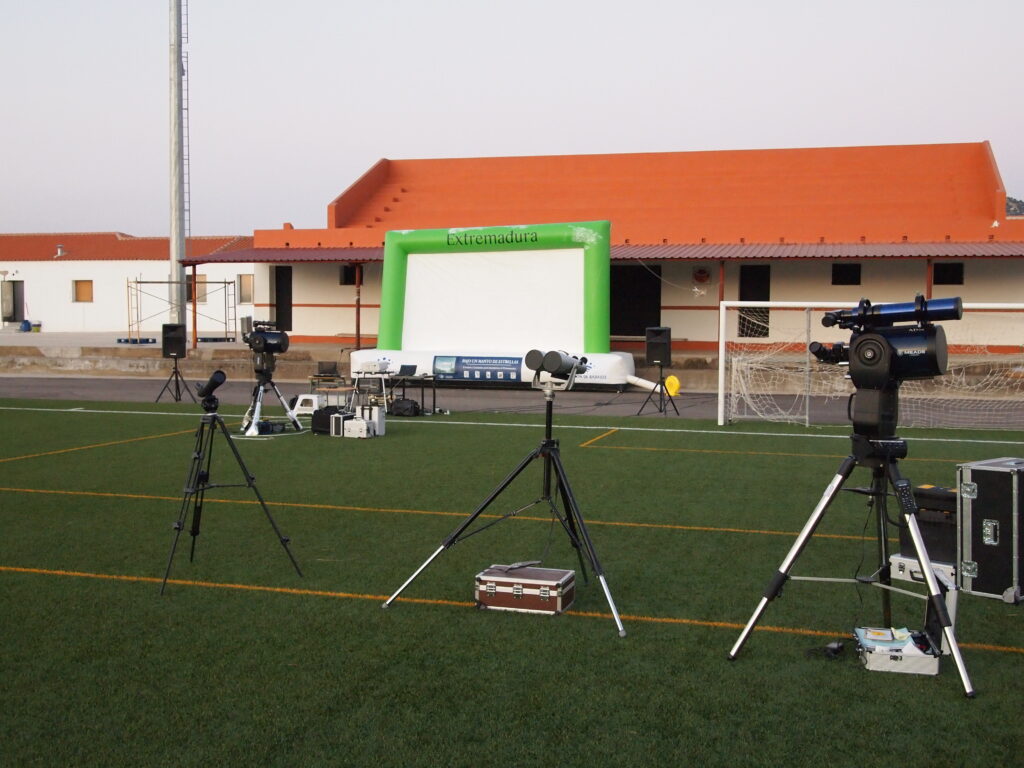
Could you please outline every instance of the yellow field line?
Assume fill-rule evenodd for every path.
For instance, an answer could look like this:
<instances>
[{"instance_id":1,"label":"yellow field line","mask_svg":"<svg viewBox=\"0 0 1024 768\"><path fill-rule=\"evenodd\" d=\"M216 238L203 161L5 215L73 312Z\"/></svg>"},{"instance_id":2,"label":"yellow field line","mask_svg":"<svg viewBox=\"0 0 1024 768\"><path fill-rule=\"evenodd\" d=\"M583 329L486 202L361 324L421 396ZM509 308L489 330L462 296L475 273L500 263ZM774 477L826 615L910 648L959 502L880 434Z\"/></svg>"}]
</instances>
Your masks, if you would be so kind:
<instances>
[{"instance_id":1,"label":"yellow field line","mask_svg":"<svg viewBox=\"0 0 1024 768\"><path fill-rule=\"evenodd\" d=\"M618 432L620 430L617 428L613 428L591 439L580 444L578 447L584 448L592 446L595 443L602 439Z\"/></svg>"},{"instance_id":2,"label":"yellow field line","mask_svg":"<svg viewBox=\"0 0 1024 768\"><path fill-rule=\"evenodd\" d=\"M12 457L0 458L0 463L36 458L98 448L108 447L136 442L194 433L196 429L189 429L149 436L130 438L120 440L54 450Z\"/></svg>"},{"instance_id":3,"label":"yellow field line","mask_svg":"<svg viewBox=\"0 0 1024 768\"><path fill-rule=\"evenodd\" d=\"M732 527L703 526L617 521L608 521L589 519L587 525L648 529L724 533L736 533L794 537L799 534L795 531L782 531L767 529L747 529ZM359 506L266 501L268 507L311 509L331 511L346 511L456 517L466 517L468 513L393 508L363 507ZM181 501L181 497L174 496L84 491L0 487L0 492L134 499L160 501ZM865 541L873 541L875 537L842 534L814 533L817 538ZM204 503L256 505L259 501L240 499L217 499L205 497ZM527 515L515 515L516 519L549 523L552 518ZM481 514L480 518L499 518L505 515Z\"/></svg>"},{"instance_id":4,"label":"yellow field line","mask_svg":"<svg viewBox=\"0 0 1024 768\"><path fill-rule=\"evenodd\" d=\"M210 582L175 579L167 579L168 584L218 589L226 589L287 595L375 601L384 602L389 596L323 590L303 589L246 584ZM101 574L86 572L7 566L0 566L0 572L159 584L164 580L155 577L114 574ZM622 614L620 618L624 621L677 625L736 630L745 628L743 624L728 622L667 617ZM754 631L769 632L821 637L831 637L847 634L839 631L828 631L800 628L759 625ZM475 602L401 597L396 600L407 603L463 607L474 607ZM1020 647L961 642L959 647L991 651L1024 654L1024 648ZM582 611L567 611L567 615L606 620L614 618L610 613Z\"/></svg>"}]
</instances>

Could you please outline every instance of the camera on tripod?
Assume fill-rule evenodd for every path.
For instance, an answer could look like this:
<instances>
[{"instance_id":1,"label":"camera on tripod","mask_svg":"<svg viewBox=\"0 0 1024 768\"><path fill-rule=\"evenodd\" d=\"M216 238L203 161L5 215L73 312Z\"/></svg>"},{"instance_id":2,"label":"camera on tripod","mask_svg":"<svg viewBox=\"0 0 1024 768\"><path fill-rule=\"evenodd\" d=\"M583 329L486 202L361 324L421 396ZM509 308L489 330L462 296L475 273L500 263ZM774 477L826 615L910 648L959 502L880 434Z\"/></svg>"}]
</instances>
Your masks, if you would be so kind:
<instances>
[{"instance_id":1,"label":"camera on tripod","mask_svg":"<svg viewBox=\"0 0 1024 768\"><path fill-rule=\"evenodd\" d=\"M850 342L825 345L814 341L809 346L809 351L820 361L833 364L848 364L850 377L857 391L850 397L849 414L856 433L871 438L885 438L894 435L898 419L898 389L903 380L932 378L946 373L948 358L946 338L942 327L933 324L937 320L960 320L964 311L960 297L926 300L919 294L912 303L873 305L863 298L855 309L826 312L821 322L826 328L835 326L852 331Z\"/></svg>"}]
</instances>

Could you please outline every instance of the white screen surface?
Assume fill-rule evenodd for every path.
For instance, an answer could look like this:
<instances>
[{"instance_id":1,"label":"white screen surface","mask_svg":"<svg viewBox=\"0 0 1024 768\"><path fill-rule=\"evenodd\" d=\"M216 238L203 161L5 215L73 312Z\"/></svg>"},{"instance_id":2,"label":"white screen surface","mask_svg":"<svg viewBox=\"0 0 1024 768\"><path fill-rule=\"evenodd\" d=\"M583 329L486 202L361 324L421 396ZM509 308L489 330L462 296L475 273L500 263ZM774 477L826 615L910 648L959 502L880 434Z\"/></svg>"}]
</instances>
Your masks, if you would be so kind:
<instances>
[{"instance_id":1,"label":"white screen surface","mask_svg":"<svg viewBox=\"0 0 1024 768\"><path fill-rule=\"evenodd\" d=\"M584 252L582 248L520 251L422 254L410 253L407 258L405 306L401 347L406 350L439 350L481 354L490 353L523 354L530 349L561 349L573 354L582 353L584 338L583 290Z\"/></svg>"}]
</instances>

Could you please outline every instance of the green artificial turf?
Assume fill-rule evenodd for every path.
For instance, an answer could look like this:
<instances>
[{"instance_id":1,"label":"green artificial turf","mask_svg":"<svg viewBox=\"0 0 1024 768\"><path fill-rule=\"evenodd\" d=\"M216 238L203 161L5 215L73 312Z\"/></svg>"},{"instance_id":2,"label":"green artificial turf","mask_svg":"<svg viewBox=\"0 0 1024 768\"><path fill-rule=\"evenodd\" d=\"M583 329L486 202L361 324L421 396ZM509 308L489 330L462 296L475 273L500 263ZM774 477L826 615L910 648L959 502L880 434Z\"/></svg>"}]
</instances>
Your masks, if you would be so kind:
<instances>
[{"instance_id":1,"label":"green artificial turf","mask_svg":"<svg viewBox=\"0 0 1024 768\"><path fill-rule=\"evenodd\" d=\"M569 415L555 421L565 467L628 634L620 639L599 584L581 587L571 613L553 618L473 608L473 575L491 564L543 558L545 566L578 569L575 553L543 504L530 508L442 552L386 612L381 606L543 437L542 416L465 414L389 421L384 439L353 440L289 433L266 439L233 439L305 575L297 576L249 487L210 489L192 563L188 528L182 533L165 593L159 596L200 418L194 406L3 401L0 439L0 761L7 765L679 766L855 766L886 760L944 765L1009 765L1018 759L1024 738L1018 711L1024 686L1024 607L961 594L957 633L978 698L967 700L950 658L936 678L863 670L848 638L853 627L880 623L880 591L864 586L791 582L768 610L736 661L726 655L850 446L844 429L751 424L719 429L707 422ZM877 558L874 523L861 494L842 493L798 562L794 574L847 577L873 572ZM955 484L957 463L1024 453L1023 434L907 430L911 453L900 467L914 483ZM488 510L481 523L531 504L542 492L541 461L536 461ZM244 484L244 476L222 436L216 434L211 482ZM925 603L896 594L893 623L919 629ZM831 661L820 650L832 639L846 640L846 652ZM225 423L237 429L241 409L224 408ZM848 485L867 485L871 475L859 468Z\"/></svg>"}]
</instances>

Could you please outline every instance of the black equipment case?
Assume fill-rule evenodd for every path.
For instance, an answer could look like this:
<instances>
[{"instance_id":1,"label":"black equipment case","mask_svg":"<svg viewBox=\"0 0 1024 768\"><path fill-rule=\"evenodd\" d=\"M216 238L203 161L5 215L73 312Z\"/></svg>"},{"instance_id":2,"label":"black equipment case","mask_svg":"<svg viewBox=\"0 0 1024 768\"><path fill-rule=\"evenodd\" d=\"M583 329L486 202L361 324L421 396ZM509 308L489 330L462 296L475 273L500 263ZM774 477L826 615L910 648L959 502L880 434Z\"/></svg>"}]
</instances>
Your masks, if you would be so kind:
<instances>
[{"instance_id":1,"label":"black equipment case","mask_svg":"<svg viewBox=\"0 0 1024 768\"><path fill-rule=\"evenodd\" d=\"M313 434L331 434L331 416L342 413L345 410L340 406L325 406L325 407L314 410L311 416L311 430Z\"/></svg>"},{"instance_id":2,"label":"black equipment case","mask_svg":"<svg viewBox=\"0 0 1024 768\"><path fill-rule=\"evenodd\" d=\"M912 490L918 507L917 520L930 561L951 565L956 562L957 550L957 494L954 489L939 486L919 485ZM905 557L911 557L916 560L917 555L908 528L901 526L899 530L900 554Z\"/></svg>"},{"instance_id":3,"label":"black equipment case","mask_svg":"<svg viewBox=\"0 0 1024 768\"><path fill-rule=\"evenodd\" d=\"M1024 458L1000 458L958 465L958 514L959 532L957 581L964 592L1001 599L1014 604L1021 601L1021 573L1020 560L1024 542L1021 519L1021 478L1024 473Z\"/></svg>"}]
</instances>

